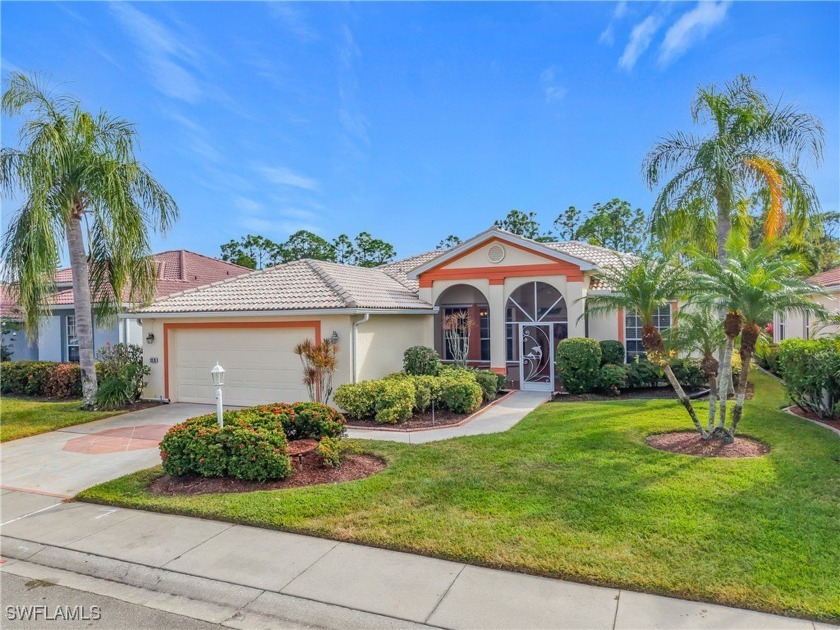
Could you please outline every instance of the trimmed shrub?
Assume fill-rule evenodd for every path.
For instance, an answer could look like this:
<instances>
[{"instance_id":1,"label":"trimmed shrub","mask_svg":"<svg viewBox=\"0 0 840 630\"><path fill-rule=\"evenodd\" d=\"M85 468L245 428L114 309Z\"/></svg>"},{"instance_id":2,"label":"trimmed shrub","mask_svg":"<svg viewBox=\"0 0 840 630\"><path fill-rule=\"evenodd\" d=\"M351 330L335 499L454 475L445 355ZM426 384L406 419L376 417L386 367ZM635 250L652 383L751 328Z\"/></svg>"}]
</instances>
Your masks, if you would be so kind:
<instances>
[{"instance_id":1,"label":"trimmed shrub","mask_svg":"<svg viewBox=\"0 0 840 630\"><path fill-rule=\"evenodd\" d=\"M598 376L598 387L606 393L617 396L621 390L627 387L627 374L624 366L608 363L601 366Z\"/></svg>"},{"instance_id":2,"label":"trimmed shrub","mask_svg":"<svg viewBox=\"0 0 840 630\"><path fill-rule=\"evenodd\" d=\"M476 382L475 374L475 370L465 367L447 364L441 366L439 373L439 377L451 380L458 380L468 382Z\"/></svg>"},{"instance_id":3,"label":"trimmed shrub","mask_svg":"<svg viewBox=\"0 0 840 630\"><path fill-rule=\"evenodd\" d=\"M497 393L502 390L507 388L507 379L505 374L496 374L497 382Z\"/></svg>"},{"instance_id":4,"label":"trimmed shrub","mask_svg":"<svg viewBox=\"0 0 840 630\"><path fill-rule=\"evenodd\" d=\"M619 340L604 340L599 342L602 353L601 361L602 365L609 364L622 366L625 364L626 356L624 345Z\"/></svg>"},{"instance_id":5,"label":"trimmed shrub","mask_svg":"<svg viewBox=\"0 0 840 630\"><path fill-rule=\"evenodd\" d=\"M405 373L413 376L428 375L436 376L438 373L441 363L439 354L432 348L421 346L415 346L407 349L404 353L404 362L403 364Z\"/></svg>"},{"instance_id":6,"label":"trimmed shrub","mask_svg":"<svg viewBox=\"0 0 840 630\"><path fill-rule=\"evenodd\" d=\"M14 362L3 362L0 368L0 393L10 395L21 395L45 397L81 397L81 373L77 364L39 361L16 361ZM72 383L74 375L77 381ZM53 375L58 370L59 374Z\"/></svg>"},{"instance_id":7,"label":"trimmed shrub","mask_svg":"<svg viewBox=\"0 0 840 630\"><path fill-rule=\"evenodd\" d=\"M670 363L673 373L683 387L695 388L703 387L706 383L706 377L704 373L699 359L691 358L684 358L682 359L672 359Z\"/></svg>"},{"instance_id":8,"label":"trimmed shrub","mask_svg":"<svg viewBox=\"0 0 840 630\"><path fill-rule=\"evenodd\" d=\"M411 417L415 404L415 385L411 379L386 379L375 382L375 421L382 423L394 424Z\"/></svg>"},{"instance_id":9,"label":"trimmed shrub","mask_svg":"<svg viewBox=\"0 0 840 630\"><path fill-rule=\"evenodd\" d=\"M567 338L558 343L556 354L556 371L567 391L572 394L578 394L591 391L597 387L599 370L601 363L602 353L600 345L597 340L586 338Z\"/></svg>"},{"instance_id":10,"label":"trimmed shrub","mask_svg":"<svg viewBox=\"0 0 840 630\"><path fill-rule=\"evenodd\" d=\"M164 472L174 476L193 474L205 477L228 477L241 480L262 481L285 478L292 473L292 465L286 453L287 441L285 433L277 423L268 421L266 416L258 413L251 416L239 412L251 412L247 409L225 413L225 427L217 427L215 415L200 416L174 426L169 429L160 445L160 449Z\"/></svg>"},{"instance_id":11,"label":"trimmed shrub","mask_svg":"<svg viewBox=\"0 0 840 630\"><path fill-rule=\"evenodd\" d=\"M499 389L497 374L489 370L478 370L474 372L476 381L481 388L484 400L488 402L495 399Z\"/></svg>"},{"instance_id":12,"label":"trimmed shrub","mask_svg":"<svg viewBox=\"0 0 840 630\"><path fill-rule=\"evenodd\" d=\"M642 388L655 387L662 379L662 373L660 369L645 359L639 359L637 356L634 361L625 366L628 384L632 388Z\"/></svg>"},{"instance_id":13,"label":"trimmed shrub","mask_svg":"<svg viewBox=\"0 0 840 630\"><path fill-rule=\"evenodd\" d=\"M293 413L281 419L281 423L288 440L311 439L319 440L325 437L339 438L345 432L346 419L335 409L325 404L316 402L299 402L292 405Z\"/></svg>"},{"instance_id":14,"label":"trimmed shrub","mask_svg":"<svg viewBox=\"0 0 840 630\"><path fill-rule=\"evenodd\" d=\"M372 417L375 412L376 392L375 381L363 381L358 383L348 383L340 385L336 390L334 397L334 401L345 413L349 418L358 419Z\"/></svg>"},{"instance_id":15,"label":"trimmed shrub","mask_svg":"<svg viewBox=\"0 0 840 630\"><path fill-rule=\"evenodd\" d=\"M797 339L788 339L779 344L779 366L789 397L795 404L824 418L833 417L835 404L840 400L840 339L832 338L820 338L811 340Z\"/></svg>"},{"instance_id":16,"label":"trimmed shrub","mask_svg":"<svg viewBox=\"0 0 840 630\"><path fill-rule=\"evenodd\" d=\"M449 378L444 380L441 396L441 402L448 409L454 413L472 413L481 407L483 392L481 387L477 382L464 379L454 378Z\"/></svg>"},{"instance_id":17,"label":"trimmed shrub","mask_svg":"<svg viewBox=\"0 0 840 630\"><path fill-rule=\"evenodd\" d=\"M428 410L432 402L439 403L442 389L442 381L438 376L424 375L410 377L415 387L415 411L422 413Z\"/></svg>"},{"instance_id":18,"label":"trimmed shrub","mask_svg":"<svg viewBox=\"0 0 840 630\"><path fill-rule=\"evenodd\" d=\"M56 365L47 379L44 389L44 395L51 398L81 398L82 394L81 372L80 365L73 363L62 363Z\"/></svg>"},{"instance_id":19,"label":"trimmed shrub","mask_svg":"<svg viewBox=\"0 0 840 630\"><path fill-rule=\"evenodd\" d=\"M754 354L755 361L759 366L775 375L780 375L779 364L779 344L768 342L762 339L760 339L756 346Z\"/></svg>"}]
</instances>

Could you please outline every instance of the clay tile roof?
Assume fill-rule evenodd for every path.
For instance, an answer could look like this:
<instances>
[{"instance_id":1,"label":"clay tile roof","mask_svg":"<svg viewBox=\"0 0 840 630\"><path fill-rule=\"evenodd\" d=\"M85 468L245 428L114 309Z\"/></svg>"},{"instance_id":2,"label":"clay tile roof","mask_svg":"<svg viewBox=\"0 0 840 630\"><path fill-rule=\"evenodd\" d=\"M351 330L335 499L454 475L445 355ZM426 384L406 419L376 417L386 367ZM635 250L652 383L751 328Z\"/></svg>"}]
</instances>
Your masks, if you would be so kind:
<instances>
[{"instance_id":1,"label":"clay tile roof","mask_svg":"<svg viewBox=\"0 0 840 630\"><path fill-rule=\"evenodd\" d=\"M418 298L416 293L379 268L365 268L307 259L303 259L271 267L242 276L169 296L138 312L168 313L189 312L225 312L311 310L353 308L425 310L432 307Z\"/></svg>"},{"instance_id":2,"label":"clay tile roof","mask_svg":"<svg viewBox=\"0 0 840 630\"><path fill-rule=\"evenodd\" d=\"M840 286L840 266L814 275L807 279L809 283L827 287Z\"/></svg>"},{"instance_id":3,"label":"clay tile roof","mask_svg":"<svg viewBox=\"0 0 840 630\"><path fill-rule=\"evenodd\" d=\"M419 254L379 266L378 268L386 273L408 288L416 292L419 290L419 284L417 280L413 280L407 277L408 272L417 267L437 258L445 252L441 250L434 250Z\"/></svg>"}]
</instances>

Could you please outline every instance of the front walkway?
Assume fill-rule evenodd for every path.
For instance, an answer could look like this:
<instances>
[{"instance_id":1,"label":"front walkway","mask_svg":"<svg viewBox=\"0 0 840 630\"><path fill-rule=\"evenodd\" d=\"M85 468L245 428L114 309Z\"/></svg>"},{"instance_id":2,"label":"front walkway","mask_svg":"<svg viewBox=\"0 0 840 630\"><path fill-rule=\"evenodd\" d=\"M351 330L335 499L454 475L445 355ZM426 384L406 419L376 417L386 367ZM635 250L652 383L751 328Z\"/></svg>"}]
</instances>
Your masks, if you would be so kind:
<instances>
[{"instance_id":1,"label":"front walkway","mask_svg":"<svg viewBox=\"0 0 840 630\"><path fill-rule=\"evenodd\" d=\"M79 503L32 504L31 495L11 492L3 495L4 512L17 515L1 527L2 571L72 587L81 587L105 595L238 628L308 626L339 628L404 628L428 625L446 628L772 628L829 629L827 625L732 608L477 567L449 561L306 536L205 520Z\"/></svg>"},{"instance_id":2,"label":"front walkway","mask_svg":"<svg viewBox=\"0 0 840 630\"><path fill-rule=\"evenodd\" d=\"M0 447L0 466L2 470L1 488L70 497L89 487L160 463L158 445L168 427L191 417L211 412L214 406L177 403L158 406L92 422L63 428L59 430L3 443Z\"/></svg>"},{"instance_id":3,"label":"front walkway","mask_svg":"<svg viewBox=\"0 0 840 630\"><path fill-rule=\"evenodd\" d=\"M545 392L515 391L516 392L481 412L474 419L464 425L446 428L408 432L400 432L359 429L348 429L348 436L352 438L390 441L417 444L443 440L457 437L504 432L511 428L542 403L547 401L551 395Z\"/></svg>"}]
</instances>

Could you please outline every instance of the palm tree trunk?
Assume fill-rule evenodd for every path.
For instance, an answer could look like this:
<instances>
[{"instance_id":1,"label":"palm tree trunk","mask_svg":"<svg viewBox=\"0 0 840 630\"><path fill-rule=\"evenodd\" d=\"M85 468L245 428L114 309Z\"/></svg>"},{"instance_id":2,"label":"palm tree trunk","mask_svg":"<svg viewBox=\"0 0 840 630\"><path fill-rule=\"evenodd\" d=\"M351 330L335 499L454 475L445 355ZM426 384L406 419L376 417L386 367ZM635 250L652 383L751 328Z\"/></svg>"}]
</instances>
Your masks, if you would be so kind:
<instances>
[{"instance_id":1,"label":"palm tree trunk","mask_svg":"<svg viewBox=\"0 0 840 630\"><path fill-rule=\"evenodd\" d=\"M722 433L718 430L725 430L726 422L728 397L732 375L732 356L734 348L734 338L728 338L724 350L718 384L719 420L715 432ZM715 437L722 437L718 435Z\"/></svg>"},{"instance_id":2,"label":"palm tree trunk","mask_svg":"<svg viewBox=\"0 0 840 630\"><path fill-rule=\"evenodd\" d=\"M726 191L719 187L716 192L717 210L717 249L718 259L721 263L725 263L728 259L727 244L731 229L731 205L729 197Z\"/></svg>"},{"instance_id":3,"label":"palm tree trunk","mask_svg":"<svg viewBox=\"0 0 840 630\"><path fill-rule=\"evenodd\" d=\"M95 370L92 321L92 308L89 277L89 271L83 236L80 212L73 212L68 222L67 229L67 238L70 262L72 272L76 329L76 333L79 341L79 357L82 379L83 403L86 408L94 408L97 386L97 378Z\"/></svg>"},{"instance_id":4,"label":"palm tree trunk","mask_svg":"<svg viewBox=\"0 0 840 630\"><path fill-rule=\"evenodd\" d=\"M741 359L742 363L739 381L739 386L735 404L733 410L731 434L734 439L738 424L742 416L743 409L747 388L751 362L760 331L757 325L753 323L748 323L743 326L741 334Z\"/></svg>"},{"instance_id":5,"label":"palm tree trunk","mask_svg":"<svg viewBox=\"0 0 840 630\"><path fill-rule=\"evenodd\" d=\"M667 363L662 367L667 379L675 391L681 403L685 408L692 420L695 427L705 440L708 436L706 431L701 425L691 402L680 383L676 378L670 365Z\"/></svg>"},{"instance_id":6,"label":"palm tree trunk","mask_svg":"<svg viewBox=\"0 0 840 630\"><path fill-rule=\"evenodd\" d=\"M712 432L714 429L714 422L716 417L717 407L717 388L718 386L717 379L714 375L710 375L708 380L709 386L709 402L708 425L708 432Z\"/></svg>"}]
</instances>

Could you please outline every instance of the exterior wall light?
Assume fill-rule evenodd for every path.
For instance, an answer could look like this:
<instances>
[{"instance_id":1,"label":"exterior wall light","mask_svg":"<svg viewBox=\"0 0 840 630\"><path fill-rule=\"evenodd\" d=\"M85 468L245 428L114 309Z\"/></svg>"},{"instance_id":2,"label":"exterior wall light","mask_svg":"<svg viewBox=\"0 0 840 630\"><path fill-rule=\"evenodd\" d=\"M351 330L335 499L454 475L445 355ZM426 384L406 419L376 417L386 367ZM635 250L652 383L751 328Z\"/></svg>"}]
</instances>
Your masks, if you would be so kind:
<instances>
[{"instance_id":1,"label":"exterior wall light","mask_svg":"<svg viewBox=\"0 0 840 630\"><path fill-rule=\"evenodd\" d=\"M330 338L333 344L337 344L339 340L339 336L338 332L334 330L331 335Z\"/></svg>"},{"instance_id":2,"label":"exterior wall light","mask_svg":"<svg viewBox=\"0 0 840 630\"><path fill-rule=\"evenodd\" d=\"M155 335L151 332L146 336L146 340L147 344L153 344L155 339Z\"/></svg>"},{"instance_id":3,"label":"exterior wall light","mask_svg":"<svg viewBox=\"0 0 840 630\"><path fill-rule=\"evenodd\" d=\"M224 381L224 376L225 370L218 363L210 370L213 382L216 387L217 422L219 427L223 427L223 411L222 388Z\"/></svg>"}]
</instances>

